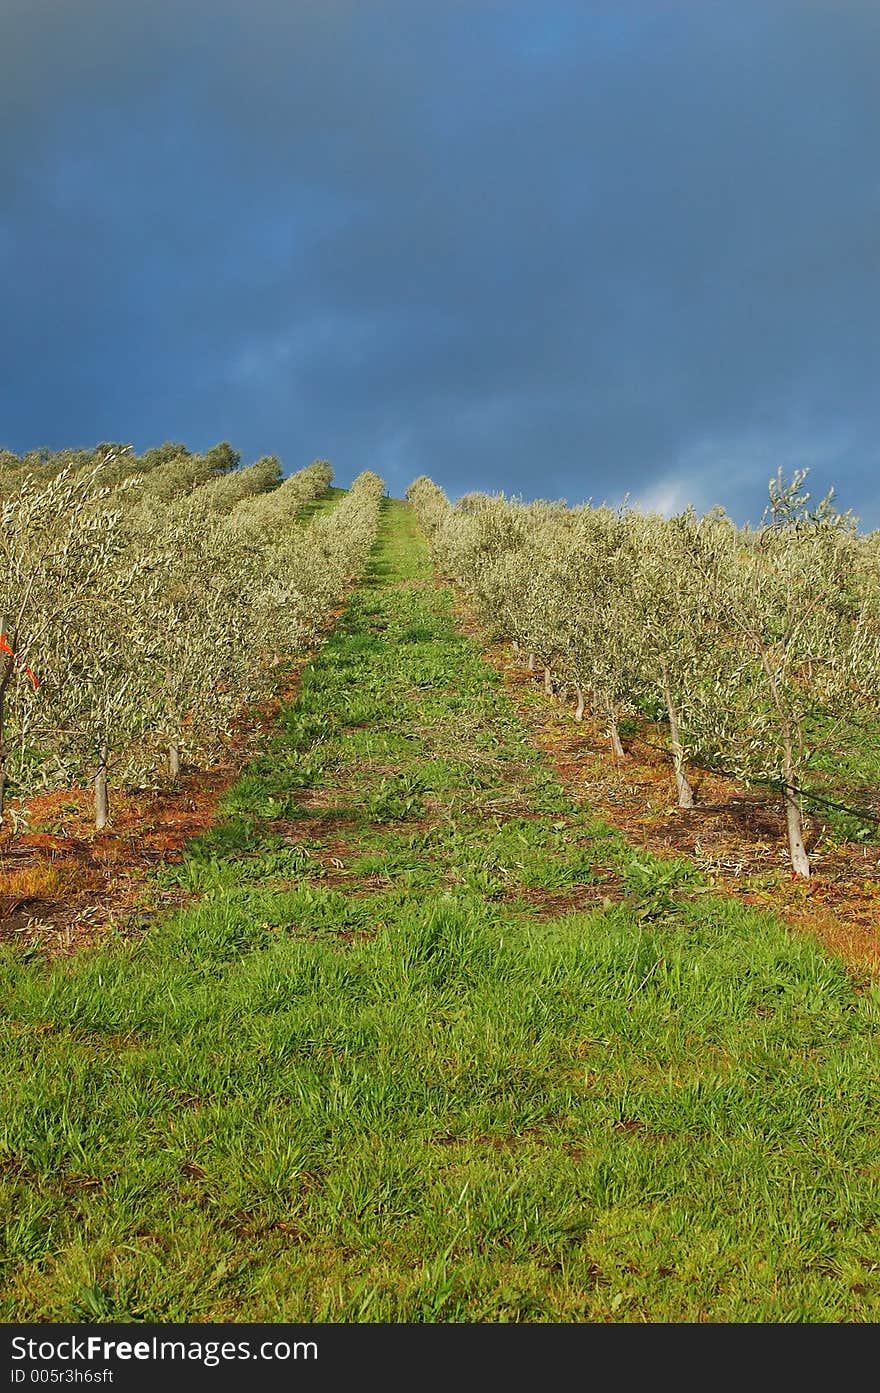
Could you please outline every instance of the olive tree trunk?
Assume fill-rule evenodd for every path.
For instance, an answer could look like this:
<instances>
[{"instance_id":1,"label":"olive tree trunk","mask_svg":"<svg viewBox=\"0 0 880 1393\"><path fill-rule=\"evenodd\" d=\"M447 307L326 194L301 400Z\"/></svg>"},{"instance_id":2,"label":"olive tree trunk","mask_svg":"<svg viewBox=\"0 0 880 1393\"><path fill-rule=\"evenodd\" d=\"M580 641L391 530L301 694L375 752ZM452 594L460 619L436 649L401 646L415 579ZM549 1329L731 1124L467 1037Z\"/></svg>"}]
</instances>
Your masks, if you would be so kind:
<instances>
[{"instance_id":1,"label":"olive tree trunk","mask_svg":"<svg viewBox=\"0 0 880 1393\"><path fill-rule=\"evenodd\" d=\"M109 755L108 745L103 744L100 749L99 764L95 779L95 825L97 832L105 829L109 820L109 806L107 776L107 766Z\"/></svg>"},{"instance_id":2,"label":"olive tree trunk","mask_svg":"<svg viewBox=\"0 0 880 1393\"><path fill-rule=\"evenodd\" d=\"M784 732L784 774L783 791L788 840L792 869L798 876L809 877L811 873L809 858L805 847L802 809L794 778L793 746L791 729L787 726Z\"/></svg>"},{"instance_id":3,"label":"olive tree trunk","mask_svg":"<svg viewBox=\"0 0 880 1393\"><path fill-rule=\"evenodd\" d=\"M678 796L678 806L683 809L691 809L694 805L693 791L684 770L685 760L684 751L681 743L677 712L675 706L667 667L663 663L662 672L662 680L664 697L670 728L670 743Z\"/></svg>"},{"instance_id":4,"label":"olive tree trunk","mask_svg":"<svg viewBox=\"0 0 880 1393\"><path fill-rule=\"evenodd\" d=\"M625 758L625 752L620 739L619 729L617 720L613 713L609 712L608 719L609 734L613 751L615 758L619 761Z\"/></svg>"}]
</instances>

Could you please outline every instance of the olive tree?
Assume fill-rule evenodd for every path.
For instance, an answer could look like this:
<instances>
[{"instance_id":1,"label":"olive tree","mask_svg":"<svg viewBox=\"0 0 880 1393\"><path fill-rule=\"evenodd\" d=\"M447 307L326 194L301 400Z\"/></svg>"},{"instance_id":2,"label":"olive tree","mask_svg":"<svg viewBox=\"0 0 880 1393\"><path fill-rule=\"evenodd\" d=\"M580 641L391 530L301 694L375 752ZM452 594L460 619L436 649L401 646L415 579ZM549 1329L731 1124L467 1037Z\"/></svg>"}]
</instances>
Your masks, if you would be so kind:
<instances>
[{"instance_id":1,"label":"olive tree","mask_svg":"<svg viewBox=\"0 0 880 1393\"><path fill-rule=\"evenodd\" d=\"M41 487L26 479L18 491L3 497L0 506L0 610L3 616L4 640L0 654L0 817L7 783L11 726L16 757L15 782L21 792L46 780L49 766L63 766L64 742L48 714L62 693L70 695L65 661L57 661L75 645L75 635L126 550L120 508L110 506L111 493L101 485L102 469L113 462L112 457L89 471L75 471L67 466Z\"/></svg>"},{"instance_id":2,"label":"olive tree","mask_svg":"<svg viewBox=\"0 0 880 1393\"><path fill-rule=\"evenodd\" d=\"M582 720L588 692L595 716L606 725L612 752L618 761L624 757L619 728L623 713L632 709L640 643L628 601L632 586L633 559L625 516L610 509L585 506L575 511L568 575L568 630L564 661L577 697L575 720Z\"/></svg>"},{"instance_id":3,"label":"olive tree","mask_svg":"<svg viewBox=\"0 0 880 1393\"><path fill-rule=\"evenodd\" d=\"M842 726L862 713L880 712L880 618L870 584L865 583L864 553L853 516L836 511L831 494L812 510L804 486L807 471L798 471L787 485L781 473L770 485L770 502L761 528L737 547L728 548L726 563L705 571L724 622L718 653L729 657L710 711L703 714L707 728L715 721L714 740L724 760L745 778L771 780L781 788L791 863L795 874L809 876L810 864L805 844L800 790L815 753L837 737Z\"/></svg>"}]
</instances>

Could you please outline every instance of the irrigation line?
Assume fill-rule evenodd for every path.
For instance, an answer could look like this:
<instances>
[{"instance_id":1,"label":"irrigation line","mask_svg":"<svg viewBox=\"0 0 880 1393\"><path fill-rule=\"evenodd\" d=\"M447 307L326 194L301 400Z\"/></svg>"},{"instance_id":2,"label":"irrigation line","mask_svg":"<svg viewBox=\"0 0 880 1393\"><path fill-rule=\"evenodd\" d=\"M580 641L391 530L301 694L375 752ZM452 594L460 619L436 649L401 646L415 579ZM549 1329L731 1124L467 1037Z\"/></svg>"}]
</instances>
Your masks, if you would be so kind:
<instances>
[{"instance_id":1,"label":"irrigation line","mask_svg":"<svg viewBox=\"0 0 880 1393\"><path fill-rule=\"evenodd\" d=\"M865 809L857 809L828 798L824 795L790 784L787 786L799 796L839 811L848 813L862 820L880 825L880 816ZM786 784L782 781L757 778L745 781L755 787L772 789L784 795ZM712 764L694 762L696 767L729 778L739 780L742 775ZM664 755L670 761L672 756L669 750L654 743L639 735L640 742Z\"/></svg>"},{"instance_id":2,"label":"irrigation line","mask_svg":"<svg viewBox=\"0 0 880 1393\"><path fill-rule=\"evenodd\" d=\"M858 809L843 804L822 795L789 783L788 787L799 796L839 811L848 813L862 820L880 825L880 816L865 809ZM691 761L697 768L736 780L742 780L742 775L716 765ZM783 795L787 784L782 781L755 778L747 781L751 786L772 789ZM670 761L672 756L669 750L646 739L641 734L636 737L644 745L664 755Z\"/></svg>"},{"instance_id":3,"label":"irrigation line","mask_svg":"<svg viewBox=\"0 0 880 1393\"><path fill-rule=\"evenodd\" d=\"M833 809L850 814L861 820L880 825L880 816L865 809L858 809L839 803L821 794L791 786L796 793L810 801L816 802ZM774 785L767 786L778 787L780 791L784 791L784 785Z\"/></svg>"},{"instance_id":4,"label":"irrigation line","mask_svg":"<svg viewBox=\"0 0 880 1393\"><path fill-rule=\"evenodd\" d=\"M756 778L747 781L752 787L772 789L783 795L787 786L800 797L841 812L847 813L863 821L880 826L880 815L862 808L855 808L838 802L825 796L783 781ZM742 775L716 765L692 761L697 768L736 780L742 780ZM657 745L640 734L636 738L647 747L659 752L671 762L672 756L668 748Z\"/></svg>"}]
</instances>

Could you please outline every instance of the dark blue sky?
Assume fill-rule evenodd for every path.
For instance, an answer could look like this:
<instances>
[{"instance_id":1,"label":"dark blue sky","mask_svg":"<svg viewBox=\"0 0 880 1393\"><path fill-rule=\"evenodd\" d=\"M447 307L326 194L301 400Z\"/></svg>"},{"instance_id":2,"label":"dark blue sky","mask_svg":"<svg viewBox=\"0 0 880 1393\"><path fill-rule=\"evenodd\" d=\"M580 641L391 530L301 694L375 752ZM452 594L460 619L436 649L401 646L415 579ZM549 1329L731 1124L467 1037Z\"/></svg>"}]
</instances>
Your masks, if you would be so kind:
<instances>
[{"instance_id":1,"label":"dark blue sky","mask_svg":"<svg viewBox=\"0 0 880 1393\"><path fill-rule=\"evenodd\" d=\"M0 12L0 443L18 451L123 439L142 449L171 437L200 450L226 437L248 458L278 452L288 470L325 455L344 484L365 466L378 469L395 495L425 471L455 495L473 488L579 500L632 500L666 509L723 502L739 519L758 518L775 468L810 467L814 493L832 484L868 527L880 527L880 7L872 0L722 0L400 0L3 0Z\"/></svg>"}]
</instances>

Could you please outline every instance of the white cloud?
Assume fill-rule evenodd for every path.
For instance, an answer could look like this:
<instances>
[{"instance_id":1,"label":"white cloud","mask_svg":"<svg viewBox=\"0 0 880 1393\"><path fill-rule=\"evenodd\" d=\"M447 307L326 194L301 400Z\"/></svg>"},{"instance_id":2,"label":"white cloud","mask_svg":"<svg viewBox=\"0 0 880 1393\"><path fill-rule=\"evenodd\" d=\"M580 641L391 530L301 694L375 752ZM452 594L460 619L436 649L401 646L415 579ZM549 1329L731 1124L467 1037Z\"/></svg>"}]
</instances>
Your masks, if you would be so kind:
<instances>
[{"instance_id":1,"label":"white cloud","mask_svg":"<svg viewBox=\"0 0 880 1393\"><path fill-rule=\"evenodd\" d=\"M791 429L706 438L682 451L673 466L631 499L633 507L670 516L692 505L701 514L721 502L740 520L759 521L767 498L767 484L781 466L788 475L798 468L811 470L808 485L816 499L828 491L837 463L844 476L848 467L843 461L854 444L850 432L839 429L824 433L801 426Z\"/></svg>"}]
</instances>

